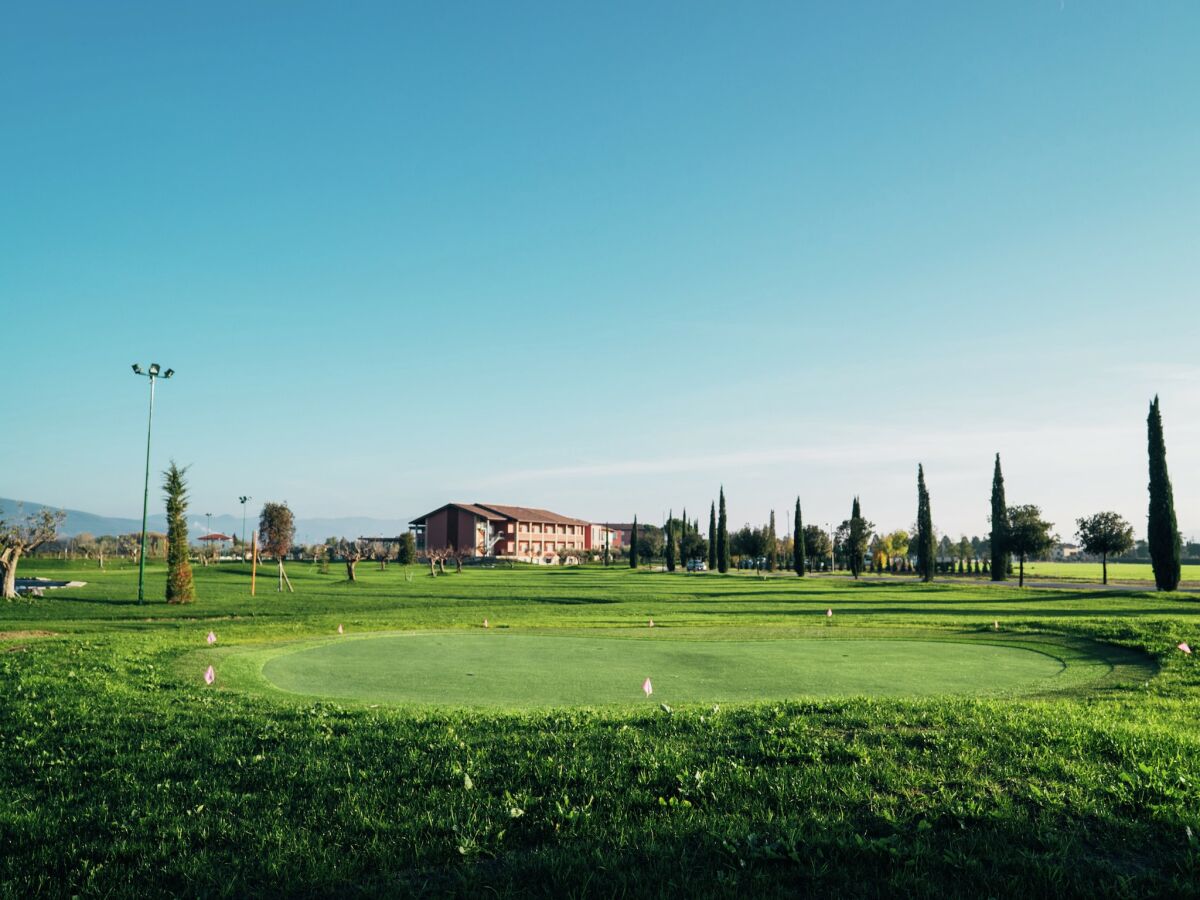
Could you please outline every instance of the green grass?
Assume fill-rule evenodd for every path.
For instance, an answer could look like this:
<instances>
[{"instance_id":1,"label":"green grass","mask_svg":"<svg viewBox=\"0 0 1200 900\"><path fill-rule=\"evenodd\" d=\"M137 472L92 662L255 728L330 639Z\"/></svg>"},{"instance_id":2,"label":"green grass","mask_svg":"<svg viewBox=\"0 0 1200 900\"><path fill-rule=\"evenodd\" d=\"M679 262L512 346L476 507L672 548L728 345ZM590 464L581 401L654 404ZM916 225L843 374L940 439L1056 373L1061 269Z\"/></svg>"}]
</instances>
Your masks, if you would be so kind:
<instances>
[{"instance_id":1,"label":"green grass","mask_svg":"<svg viewBox=\"0 0 1200 900\"><path fill-rule=\"evenodd\" d=\"M976 640L956 642L904 639L790 640L678 639L659 628L655 640L497 633L484 634L432 633L331 640L273 657L263 667L264 679L283 690L308 695L389 703L526 708L593 705L757 701L819 696L886 696L999 693L1051 688L1067 666L1049 652ZM652 678L652 695L642 693L645 678Z\"/></svg>"},{"instance_id":2,"label":"green grass","mask_svg":"<svg viewBox=\"0 0 1200 900\"><path fill-rule=\"evenodd\" d=\"M294 566L295 595L277 595L268 579L252 599L242 567L196 570L200 601L188 607L135 604L136 570L22 563L22 573L80 577L88 586L0 607L0 889L7 896L482 894L788 896L807 891L855 896L1008 894L1114 896L1194 894L1200 879L1200 819L1200 668L1174 644L1200 641L1200 606L1195 595L1034 590L950 584L648 574L620 570L487 570L436 579L360 566L361 585ZM468 642L537 641L580 670L563 681L602 692L572 640L654 654L718 645L735 654L739 681L771 688L787 676L789 653L888 643L894 652L933 645L916 663L933 667L944 648L964 648L963 667L989 646L1017 655L1049 652L1067 664L1050 684L1003 687L1000 668L964 674L1007 696L816 697L802 685L762 702L669 700L669 675L649 703L543 709L434 707L387 698L317 699L270 685L271 665L312 653L387 650L389 638L370 634L433 632ZM846 668L836 657L812 668L813 678L876 679L871 660ZM199 677L210 662L219 673L211 689ZM463 660L430 651L431 667ZM154 567L149 584L160 597L164 573Z\"/></svg>"},{"instance_id":3,"label":"green grass","mask_svg":"<svg viewBox=\"0 0 1200 900\"><path fill-rule=\"evenodd\" d=\"M1102 578L1102 564L1098 562L1028 562L1025 567L1027 577L1045 578L1099 583ZM1152 567L1149 563L1118 563L1110 562L1108 565L1109 583L1146 583L1153 584L1154 578ZM1192 585L1200 584L1200 565L1183 565L1182 570L1182 581Z\"/></svg>"}]
</instances>

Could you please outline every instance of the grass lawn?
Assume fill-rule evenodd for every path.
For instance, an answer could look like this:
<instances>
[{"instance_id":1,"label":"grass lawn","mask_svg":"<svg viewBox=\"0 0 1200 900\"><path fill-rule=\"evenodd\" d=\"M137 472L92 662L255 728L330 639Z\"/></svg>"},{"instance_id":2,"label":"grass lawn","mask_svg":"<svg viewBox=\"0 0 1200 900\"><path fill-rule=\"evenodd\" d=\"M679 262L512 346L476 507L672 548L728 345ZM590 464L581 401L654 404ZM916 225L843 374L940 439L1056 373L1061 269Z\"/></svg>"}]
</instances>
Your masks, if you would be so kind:
<instances>
[{"instance_id":1,"label":"grass lawn","mask_svg":"<svg viewBox=\"0 0 1200 900\"><path fill-rule=\"evenodd\" d=\"M196 569L200 600L186 607L135 604L136 569L38 561L19 574L84 579L88 586L0 607L0 892L5 896L497 894L783 896L808 891L852 895L1187 895L1200 883L1200 667L1174 645L1200 642L1200 599L1196 595L1035 590L970 585L645 573L623 569L473 570L440 578L360 566L360 584L294 565L295 594L277 595L268 577L251 599L243 566ZM152 597L162 596L164 572L149 570ZM210 664L218 675L210 688L201 677Z\"/></svg>"},{"instance_id":2,"label":"grass lawn","mask_svg":"<svg viewBox=\"0 0 1200 900\"><path fill-rule=\"evenodd\" d=\"M1096 562L1026 562L1026 577L1046 578L1062 580L1076 580L1099 583L1102 578L1102 563ZM1109 562L1108 567L1109 581L1118 583L1125 582L1145 582L1152 585L1154 580L1151 563ZM1182 582L1188 585L1200 585L1200 565L1182 565Z\"/></svg>"}]
</instances>

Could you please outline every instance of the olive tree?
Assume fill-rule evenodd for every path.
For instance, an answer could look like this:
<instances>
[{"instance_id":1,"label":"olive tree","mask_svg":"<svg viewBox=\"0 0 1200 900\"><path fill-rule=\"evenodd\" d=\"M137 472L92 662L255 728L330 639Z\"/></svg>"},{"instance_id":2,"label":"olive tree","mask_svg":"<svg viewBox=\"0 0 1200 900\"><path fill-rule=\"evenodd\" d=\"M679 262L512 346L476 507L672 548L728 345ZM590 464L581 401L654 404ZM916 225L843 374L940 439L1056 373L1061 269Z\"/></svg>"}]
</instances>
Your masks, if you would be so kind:
<instances>
[{"instance_id":1,"label":"olive tree","mask_svg":"<svg viewBox=\"0 0 1200 900\"><path fill-rule=\"evenodd\" d=\"M0 574L3 586L3 597L8 600L16 599L15 577L20 557L55 539L59 527L65 519L65 512L42 507L37 512L11 519L0 517Z\"/></svg>"}]
</instances>

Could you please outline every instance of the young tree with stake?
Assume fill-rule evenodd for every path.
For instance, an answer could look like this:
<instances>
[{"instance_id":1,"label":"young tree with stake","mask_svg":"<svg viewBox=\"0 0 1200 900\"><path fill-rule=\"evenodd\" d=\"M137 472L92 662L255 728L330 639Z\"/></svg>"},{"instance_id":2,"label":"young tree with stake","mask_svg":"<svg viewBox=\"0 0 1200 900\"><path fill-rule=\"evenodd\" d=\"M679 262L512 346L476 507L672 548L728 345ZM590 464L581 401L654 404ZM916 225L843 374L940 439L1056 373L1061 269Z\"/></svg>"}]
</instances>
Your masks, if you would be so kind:
<instances>
[{"instance_id":1,"label":"young tree with stake","mask_svg":"<svg viewBox=\"0 0 1200 900\"><path fill-rule=\"evenodd\" d=\"M260 517L259 535L264 553L277 559L279 581L277 591L282 592L285 583L291 593L295 591L285 571L284 560L293 543L294 537L294 516L285 503L268 502L264 504Z\"/></svg>"}]
</instances>

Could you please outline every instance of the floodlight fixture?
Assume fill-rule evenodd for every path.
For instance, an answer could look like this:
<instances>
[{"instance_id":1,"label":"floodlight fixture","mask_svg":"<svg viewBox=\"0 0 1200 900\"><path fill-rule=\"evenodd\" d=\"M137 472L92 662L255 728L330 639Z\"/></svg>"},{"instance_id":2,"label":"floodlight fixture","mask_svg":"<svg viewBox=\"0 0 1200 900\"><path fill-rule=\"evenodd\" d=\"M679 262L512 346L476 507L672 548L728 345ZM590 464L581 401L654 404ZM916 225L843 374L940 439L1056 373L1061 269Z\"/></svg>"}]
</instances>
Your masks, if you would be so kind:
<instances>
[{"instance_id":1,"label":"floodlight fixture","mask_svg":"<svg viewBox=\"0 0 1200 900\"><path fill-rule=\"evenodd\" d=\"M169 378L173 376L175 370L168 368L162 375L163 378Z\"/></svg>"},{"instance_id":2,"label":"floodlight fixture","mask_svg":"<svg viewBox=\"0 0 1200 900\"><path fill-rule=\"evenodd\" d=\"M135 374L143 374L143 371L140 365L136 363L132 365L132 369Z\"/></svg>"},{"instance_id":3,"label":"floodlight fixture","mask_svg":"<svg viewBox=\"0 0 1200 900\"><path fill-rule=\"evenodd\" d=\"M149 369L149 374L153 376L157 376L160 371L160 365L157 363L151 363Z\"/></svg>"}]
</instances>

